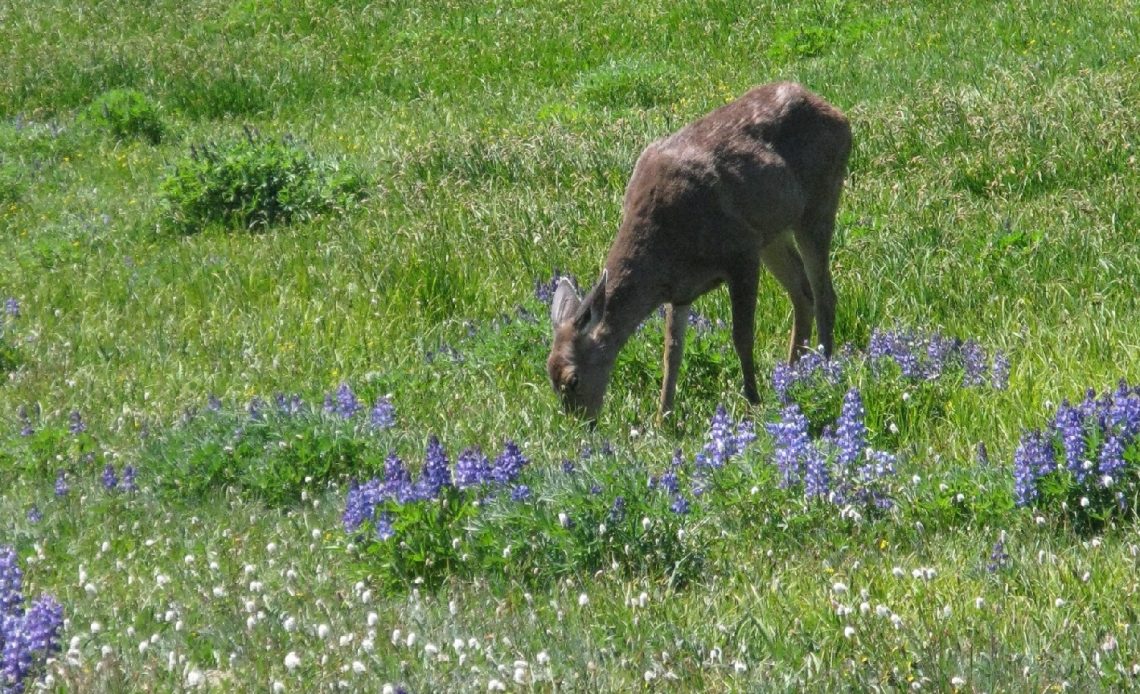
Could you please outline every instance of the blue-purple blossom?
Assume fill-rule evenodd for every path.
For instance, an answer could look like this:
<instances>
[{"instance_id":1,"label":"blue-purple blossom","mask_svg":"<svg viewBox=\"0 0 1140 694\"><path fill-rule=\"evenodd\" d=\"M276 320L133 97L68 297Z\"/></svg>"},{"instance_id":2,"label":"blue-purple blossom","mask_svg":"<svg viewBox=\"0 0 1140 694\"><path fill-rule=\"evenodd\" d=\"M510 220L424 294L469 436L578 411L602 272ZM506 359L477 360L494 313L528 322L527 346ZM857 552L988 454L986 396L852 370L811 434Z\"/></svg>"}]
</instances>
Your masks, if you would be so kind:
<instances>
[{"instance_id":1,"label":"blue-purple blossom","mask_svg":"<svg viewBox=\"0 0 1140 694\"><path fill-rule=\"evenodd\" d=\"M809 498L815 497L826 498L830 491L831 483L826 458L816 446L810 446L803 461L804 494Z\"/></svg>"},{"instance_id":2,"label":"blue-purple blossom","mask_svg":"<svg viewBox=\"0 0 1140 694\"><path fill-rule=\"evenodd\" d=\"M1054 428L1060 436L1065 459L1066 468L1071 472L1079 483L1083 483L1088 473L1084 465L1087 455L1087 443L1084 428L1084 416L1080 408L1071 406L1067 400L1061 402L1054 420Z\"/></svg>"},{"instance_id":3,"label":"blue-purple blossom","mask_svg":"<svg viewBox=\"0 0 1140 694\"><path fill-rule=\"evenodd\" d=\"M133 492L137 490L137 485L136 481L137 473L137 469L132 465L127 465L123 468L121 481L120 483L123 490L129 492Z\"/></svg>"},{"instance_id":4,"label":"blue-purple blossom","mask_svg":"<svg viewBox=\"0 0 1140 694\"><path fill-rule=\"evenodd\" d=\"M17 299L13 297L11 297L5 300L5 312L10 316L14 318L20 317L20 305Z\"/></svg>"},{"instance_id":5,"label":"blue-purple blossom","mask_svg":"<svg viewBox=\"0 0 1140 694\"><path fill-rule=\"evenodd\" d=\"M32 505L26 513L26 520L31 523L35 524L40 522L43 517L42 513L37 505Z\"/></svg>"},{"instance_id":6,"label":"blue-purple blossom","mask_svg":"<svg viewBox=\"0 0 1140 694\"><path fill-rule=\"evenodd\" d=\"M1037 481L1044 471L1052 471L1052 449L1041 432L1031 431L1023 435L1015 452L1013 468L1015 500L1018 506L1026 506L1038 497Z\"/></svg>"},{"instance_id":7,"label":"blue-purple blossom","mask_svg":"<svg viewBox=\"0 0 1140 694\"><path fill-rule=\"evenodd\" d=\"M382 430L391 428L395 423L395 408L389 396L378 397L370 412L370 423L373 428Z\"/></svg>"},{"instance_id":8,"label":"blue-purple blossom","mask_svg":"<svg viewBox=\"0 0 1140 694\"><path fill-rule=\"evenodd\" d=\"M1009 556L1005 551L1003 538L999 538L992 548L990 559L987 569L990 573L994 573L1002 569L1006 568L1008 564Z\"/></svg>"},{"instance_id":9,"label":"blue-purple blossom","mask_svg":"<svg viewBox=\"0 0 1140 694\"><path fill-rule=\"evenodd\" d=\"M72 435L77 435L86 431L86 425L83 421L81 414L77 410L71 412L69 416L69 430Z\"/></svg>"},{"instance_id":10,"label":"blue-purple blossom","mask_svg":"<svg viewBox=\"0 0 1140 694\"><path fill-rule=\"evenodd\" d=\"M670 506L670 510L674 513L680 515L684 515L690 513L690 503L687 498L680 494L674 496L673 501Z\"/></svg>"},{"instance_id":11,"label":"blue-purple blossom","mask_svg":"<svg viewBox=\"0 0 1140 694\"><path fill-rule=\"evenodd\" d=\"M457 459L455 469L455 485L461 489L483 485L492 481L492 468L490 462L478 447L465 449Z\"/></svg>"},{"instance_id":12,"label":"blue-purple blossom","mask_svg":"<svg viewBox=\"0 0 1140 694\"><path fill-rule=\"evenodd\" d=\"M531 490L529 486L525 485L516 485L511 490L510 497L512 501L517 502L525 501L531 497Z\"/></svg>"},{"instance_id":13,"label":"blue-purple blossom","mask_svg":"<svg viewBox=\"0 0 1140 694\"><path fill-rule=\"evenodd\" d=\"M116 489L119 483L119 479L114 467L111 463L107 463L101 476L101 481L104 488L109 491Z\"/></svg>"},{"instance_id":14,"label":"blue-purple blossom","mask_svg":"<svg viewBox=\"0 0 1140 694\"><path fill-rule=\"evenodd\" d=\"M390 515L387 511L382 511L376 521L375 526L375 531L377 538L381 541L386 541L392 538L395 534Z\"/></svg>"},{"instance_id":15,"label":"blue-purple blossom","mask_svg":"<svg viewBox=\"0 0 1140 694\"><path fill-rule=\"evenodd\" d=\"M564 474L573 474L575 471L575 465L573 461L568 459L563 459L561 465L561 469Z\"/></svg>"},{"instance_id":16,"label":"blue-purple blossom","mask_svg":"<svg viewBox=\"0 0 1140 694\"><path fill-rule=\"evenodd\" d=\"M415 493L418 499L423 500L437 499L444 488L452 485L450 465L445 451L437 436L432 435L429 439L425 456L425 462L421 472L420 478L416 483Z\"/></svg>"},{"instance_id":17,"label":"blue-purple blossom","mask_svg":"<svg viewBox=\"0 0 1140 694\"><path fill-rule=\"evenodd\" d=\"M207 398L207 403L206 407L208 411L215 412L220 412L222 408L222 403L220 399L212 393Z\"/></svg>"},{"instance_id":18,"label":"blue-purple blossom","mask_svg":"<svg viewBox=\"0 0 1140 694\"><path fill-rule=\"evenodd\" d=\"M797 404L793 403L782 409L780 421L766 425L768 432L773 436L775 448L775 461L781 476L780 487L788 487L800 481L802 477L802 461L807 457L811 444L808 432L808 422Z\"/></svg>"},{"instance_id":19,"label":"blue-purple blossom","mask_svg":"<svg viewBox=\"0 0 1140 694\"><path fill-rule=\"evenodd\" d=\"M23 574L18 562L17 556L14 548L7 546L0 546L0 614L4 618L13 613L23 603L22 590L22 584Z\"/></svg>"},{"instance_id":20,"label":"blue-purple blossom","mask_svg":"<svg viewBox=\"0 0 1140 694\"><path fill-rule=\"evenodd\" d=\"M56 497L65 497L69 492L69 486L66 477L66 473L63 469L58 472L54 487L54 492Z\"/></svg>"},{"instance_id":21,"label":"blue-purple blossom","mask_svg":"<svg viewBox=\"0 0 1140 694\"><path fill-rule=\"evenodd\" d=\"M1102 445L1099 457L1098 471L1101 476L1101 483L1103 487L1110 487L1122 478L1126 464L1124 458L1125 447L1121 438L1117 435L1111 433Z\"/></svg>"},{"instance_id":22,"label":"blue-purple blossom","mask_svg":"<svg viewBox=\"0 0 1140 694\"><path fill-rule=\"evenodd\" d=\"M362 409L358 400L348 383L342 383L335 392L326 395L324 403L324 410L331 414L339 416L344 419L349 419Z\"/></svg>"},{"instance_id":23,"label":"blue-purple blossom","mask_svg":"<svg viewBox=\"0 0 1140 694\"><path fill-rule=\"evenodd\" d=\"M0 692L23 692L29 678L50 654L58 649L59 633L63 623L63 609L55 599L46 595L39 596L25 611L22 590L22 573L18 565L16 553L11 547L0 546Z\"/></svg>"},{"instance_id":24,"label":"blue-purple blossom","mask_svg":"<svg viewBox=\"0 0 1140 694\"><path fill-rule=\"evenodd\" d=\"M624 496L616 496L607 515L608 522L615 523L621 521L625 515L626 502Z\"/></svg>"},{"instance_id":25,"label":"blue-purple blossom","mask_svg":"<svg viewBox=\"0 0 1140 694\"><path fill-rule=\"evenodd\" d=\"M247 412L251 421L261 421L263 418L263 412L265 404L263 400L258 397L254 397L249 401L247 408Z\"/></svg>"},{"instance_id":26,"label":"blue-purple blossom","mask_svg":"<svg viewBox=\"0 0 1140 694\"><path fill-rule=\"evenodd\" d=\"M279 414L290 416L300 415L304 410L304 403L302 399L299 395L295 394L288 396L282 393L277 393L274 399Z\"/></svg>"},{"instance_id":27,"label":"blue-purple blossom","mask_svg":"<svg viewBox=\"0 0 1140 694\"><path fill-rule=\"evenodd\" d=\"M504 443L504 450L495 460L491 473L491 479L496 483L504 486L514 482L518 477L522 470L529 462L515 442L509 440Z\"/></svg>"}]
</instances>

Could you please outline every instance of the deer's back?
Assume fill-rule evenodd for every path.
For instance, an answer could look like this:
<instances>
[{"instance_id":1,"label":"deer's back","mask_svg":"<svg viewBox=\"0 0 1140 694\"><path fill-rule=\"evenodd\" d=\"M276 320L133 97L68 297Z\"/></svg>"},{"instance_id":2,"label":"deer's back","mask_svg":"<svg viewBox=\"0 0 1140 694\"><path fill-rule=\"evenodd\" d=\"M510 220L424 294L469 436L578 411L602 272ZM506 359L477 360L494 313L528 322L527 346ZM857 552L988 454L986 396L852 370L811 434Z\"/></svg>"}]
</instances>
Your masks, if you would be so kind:
<instances>
[{"instance_id":1,"label":"deer's back","mask_svg":"<svg viewBox=\"0 0 1140 694\"><path fill-rule=\"evenodd\" d=\"M680 227L674 233L688 236L701 233L701 228L714 227L709 233L723 233L724 226L743 225L741 232L767 236L798 222L804 207L842 181L851 144L850 128L844 115L821 98L797 84L779 83L757 87L730 103L647 147L638 161L626 192L625 213L631 224ZM764 238L750 238L749 242L764 242Z\"/></svg>"}]
</instances>

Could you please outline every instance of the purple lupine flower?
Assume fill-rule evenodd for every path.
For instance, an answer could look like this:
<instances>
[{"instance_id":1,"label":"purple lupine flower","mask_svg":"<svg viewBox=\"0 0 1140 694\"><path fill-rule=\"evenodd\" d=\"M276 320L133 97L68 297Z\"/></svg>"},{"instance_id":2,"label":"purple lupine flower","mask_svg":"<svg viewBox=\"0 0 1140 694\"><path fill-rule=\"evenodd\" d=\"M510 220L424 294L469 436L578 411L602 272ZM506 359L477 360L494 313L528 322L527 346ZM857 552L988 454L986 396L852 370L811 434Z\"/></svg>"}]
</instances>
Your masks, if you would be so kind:
<instances>
[{"instance_id":1,"label":"purple lupine flower","mask_svg":"<svg viewBox=\"0 0 1140 694\"><path fill-rule=\"evenodd\" d=\"M682 494L676 494L672 503L670 506L670 510L675 514L680 515L687 515L690 511L690 503Z\"/></svg>"},{"instance_id":2,"label":"purple lupine flower","mask_svg":"<svg viewBox=\"0 0 1140 694\"><path fill-rule=\"evenodd\" d=\"M935 379L941 376L957 346L955 339L946 337L939 331L934 331L927 340L926 349L926 363L923 370L926 378Z\"/></svg>"},{"instance_id":3,"label":"purple lupine flower","mask_svg":"<svg viewBox=\"0 0 1140 694\"><path fill-rule=\"evenodd\" d=\"M26 520L33 524L39 523L43 517L42 513L37 505L32 505L26 513Z\"/></svg>"},{"instance_id":4,"label":"purple lupine flower","mask_svg":"<svg viewBox=\"0 0 1140 694\"><path fill-rule=\"evenodd\" d=\"M102 473L101 480L106 491L111 491L117 488L119 480L113 465L111 463L107 463Z\"/></svg>"},{"instance_id":5,"label":"purple lupine flower","mask_svg":"<svg viewBox=\"0 0 1140 694\"><path fill-rule=\"evenodd\" d=\"M1059 405L1054 421L1054 427L1061 438L1062 447L1065 457L1066 467L1074 476L1078 483L1083 483L1087 474L1084 464L1088 452L1083 417L1080 409L1072 406L1065 400Z\"/></svg>"},{"instance_id":6,"label":"purple lupine flower","mask_svg":"<svg viewBox=\"0 0 1140 694\"><path fill-rule=\"evenodd\" d=\"M1007 567L1009 557L1004 548L1004 538L999 538L992 549L989 563L986 568L991 574Z\"/></svg>"},{"instance_id":7,"label":"purple lupine flower","mask_svg":"<svg viewBox=\"0 0 1140 694\"><path fill-rule=\"evenodd\" d=\"M865 411L862 399L858 389L853 387L845 394L841 409L840 416L836 423L835 442L838 452L836 460L837 467L841 470L846 470L855 464L867 446L867 431L864 423Z\"/></svg>"},{"instance_id":8,"label":"purple lupine flower","mask_svg":"<svg viewBox=\"0 0 1140 694\"><path fill-rule=\"evenodd\" d=\"M830 491L830 478L826 458L816 446L809 446L803 461L804 494L808 498L817 497L826 498Z\"/></svg>"},{"instance_id":9,"label":"purple lupine flower","mask_svg":"<svg viewBox=\"0 0 1140 694\"><path fill-rule=\"evenodd\" d=\"M510 495L511 500L515 502L520 502L529 499L531 495L531 491L528 485L517 485L512 488Z\"/></svg>"},{"instance_id":10,"label":"purple lupine flower","mask_svg":"<svg viewBox=\"0 0 1140 694\"><path fill-rule=\"evenodd\" d=\"M370 412L370 423L373 428L381 430L388 429L394 426L395 422L395 409L390 397L386 395L378 397Z\"/></svg>"},{"instance_id":11,"label":"purple lupine flower","mask_svg":"<svg viewBox=\"0 0 1140 694\"><path fill-rule=\"evenodd\" d=\"M504 443L504 450L495 460L491 473L491 480L500 485L506 485L515 481L523 469L529 462L515 442L509 440Z\"/></svg>"},{"instance_id":12,"label":"purple lupine flower","mask_svg":"<svg viewBox=\"0 0 1140 694\"><path fill-rule=\"evenodd\" d=\"M11 297L5 300L5 310L8 315L14 318L20 317L20 305L17 299L13 297Z\"/></svg>"},{"instance_id":13,"label":"purple lupine flower","mask_svg":"<svg viewBox=\"0 0 1140 694\"><path fill-rule=\"evenodd\" d=\"M1008 386L1010 371L1010 364L1007 355L1001 351L997 351L994 355L991 370L991 384L994 389L999 390L1005 390Z\"/></svg>"},{"instance_id":14,"label":"purple lupine flower","mask_svg":"<svg viewBox=\"0 0 1140 694\"><path fill-rule=\"evenodd\" d=\"M792 367L782 362L778 362L774 368L771 381L773 388L777 395L781 403L785 405L790 404L790 389L795 381L795 372Z\"/></svg>"},{"instance_id":15,"label":"purple lupine flower","mask_svg":"<svg viewBox=\"0 0 1140 694\"><path fill-rule=\"evenodd\" d=\"M895 473L896 456L888 452L871 449L867 449L865 456L868 462L858 469L857 484L850 494L853 499L865 505L872 505L881 509L889 509L893 507L894 503L884 488L884 481Z\"/></svg>"},{"instance_id":16,"label":"purple lupine flower","mask_svg":"<svg viewBox=\"0 0 1140 694\"><path fill-rule=\"evenodd\" d=\"M275 397L275 402L279 413L288 416L294 416L302 413L304 409L304 404L303 400L299 395L295 394L288 396L282 393L278 393Z\"/></svg>"},{"instance_id":17,"label":"purple lupine flower","mask_svg":"<svg viewBox=\"0 0 1140 694\"><path fill-rule=\"evenodd\" d=\"M61 498L67 496L69 492L69 486L66 479L66 472L63 470L59 470L57 476L54 487L54 492L56 497Z\"/></svg>"},{"instance_id":18,"label":"purple lupine flower","mask_svg":"<svg viewBox=\"0 0 1140 694\"><path fill-rule=\"evenodd\" d=\"M1015 501L1018 506L1026 506L1038 497L1037 481L1044 466L1042 463L1044 444L1042 435L1036 431L1024 433L1015 452L1013 468Z\"/></svg>"},{"instance_id":19,"label":"purple lupine flower","mask_svg":"<svg viewBox=\"0 0 1140 694\"><path fill-rule=\"evenodd\" d=\"M380 541L385 542L395 536L395 531L392 525L392 520L388 511L382 511L376 520L375 527L376 536Z\"/></svg>"},{"instance_id":20,"label":"purple lupine flower","mask_svg":"<svg viewBox=\"0 0 1140 694\"><path fill-rule=\"evenodd\" d=\"M1123 441L1118 435L1110 434L1102 445L1100 452L1098 470L1101 476L1101 485L1106 488L1110 487L1122 478L1126 465L1124 458L1125 447Z\"/></svg>"},{"instance_id":21,"label":"purple lupine flower","mask_svg":"<svg viewBox=\"0 0 1140 694\"><path fill-rule=\"evenodd\" d=\"M348 383L342 383L335 392L326 395L324 405L324 410L331 414L337 415L344 419L350 419L362 408L357 398Z\"/></svg>"},{"instance_id":22,"label":"purple lupine flower","mask_svg":"<svg viewBox=\"0 0 1140 694\"><path fill-rule=\"evenodd\" d=\"M136 476L137 478L137 469L132 465L127 465L123 467L121 485L122 489L128 492L132 492L137 491Z\"/></svg>"},{"instance_id":23,"label":"purple lupine flower","mask_svg":"<svg viewBox=\"0 0 1140 694\"><path fill-rule=\"evenodd\" d=\"M18 414L21 424L20 436L24 437L31 436L34 432L26 406L22 405L18 407Z\"/></svg>"},{"instance_id":24,"label":"purple lupine flower","mask_svg":"<svg viewBox=\"0 0 1140 694\"><path fill-rule=\"evenodd\" d=\"M661 488L671 494L676 494L679 489L679 482L675 468L668 471L662 474L658 481Z\"/></svg>"},{"instance_id":25,"label":"purple lupine flower","mask_svg":"<svg viewBox=\"0 0 1140 694\"><path fill-rule=\"evenodd\" d=\"M589 493L596 496L600 494L604 491L602 486L596 483L591 486Z\"/></svg>"},{"instance_id":26,"label":"purple lupine flower","mask_svg":"<svg viewBox=\"0 0 1140 694\"><path fill-rule=\"evenodd\" d=\"M420 500L427 500L436 499L444 488L452 485L450 465L445 451L437 436L433 434L429 438L425 458L425 463L421 471L420 478L416 484L416 497Z\"/></svg>"},{"instance_id":27,"label":"purple lupine flower","mask_svg":"<svg viewBox=\"0 0 1140 694\"><path fill-rule=\"evenodd\" d=\"M573 461L568 459L563 459L561 465L561 469L564 474L573 474L575 471L575 465Z\"/></svg>"},{"instance_id":28,"label":"purple lupine flower","mask_svg":"<svg viewBox=\"0 0 1140 694\"><path fill-rule=\"evenodd\" d=\"M367 520L371 519L374 508L363 486L353 480L350 484L346 499L345 510L342 516L342 522L346 532L351 533L355 531ZM377 482L373 479L372 483Z\"/></svg>"},{"instance_id":29,"label":"purple lupine flower","mask_svg":"<svg viewBox=\"0 0 1140 694\"><path fill-rule=\"evenodd\" d=\"M1126 442L1140 434L1140 396L1130 391L1126 383L1122 381L1113 394L1107 417L1111 425Z\"/></svg>"},{"instance_id":30,"label":"purple lupine flower","mask_svg":"<svg viewBox=\"0 0 1140 694\"><path fill-rule=\"evenodd\" d=\"M77 435L86 431L86 426L79 411L75 410L69 414L69 430L72 435Z\"/></svg>"},{"instance_id":31,"label":"purple lupine flower","mask_svg":"<svg viewBox=\"0 0 1140 694\"><path fill-rule=\"evenodd\" d=\"M459 456L456 462L455 479L456 486L461 489L483 485L491 481L492 468L490 462L478 447L465 449Z\"/></svg>"},{"instance_id":32,"label":"purple lupine flower","mask_svg":"<svg viewBox=\"0 0 1140 694\"><path fill-rule=\"evenodd\" d=\"M607 515L607 520L612 523L620 522L624 518L626 502L624 496L616 496Z\"/></svg>"},{"instance_id":33,"label":"purple lupine flower","mask_svg":"<svg viewBox=\"0 0 1140 694\"><path fill-rule=\"evenodd\" d=\"M0 683L3 692L23 692L26 680L39 663L59 647L58 639L63 620L63 609L54 598L45 595L38 598L24 614L0 614L3 623L0 632L0 642L3 646L0 663Z\"/></svg>"},{"instance_id":34,"label":"purple lupine flower","mask_svg":"<svg viewBox=\"0 0 1140 694\"><path fill-rule=\"evenodd\" d=\"M15 549L9 546L0 546L0 625L23 604L22 587L23 573L19 566Z\"/></svg>"},{"instance_id":35,"label":"purple lupine flower","mask_svg":"<svg viewBox=\"0 0 1140 694\"><path fill-rule=\"evenodd\" d=\"M961 350L964 370L965 370L964 383L967 387L980 386L984 385L987 381L986 377L989 365L985 349L975 340L971 339L962 344Z\"/></svg>"},{"instance_id":36,"label":"purple lupine flower","mask_svg":"<svg viewBox=\"0 0 1140 694\"><path fill-rule=\"evenodd\" d=\"M808 434L808 422L797 404L793 403L782 409L780 422L769 423L766 427L775 440L775 462L781 474L781 486L787 488L801 479L801 463L806 457L811 444Z\"/></svg>"},{"instance_id":37,"label":"purple lupine flower","mask_svg":"<svg viewBox=\"0 0 1140 694\"><path fill-rule=\"evenodd\" d=\"M377 487L381 496L392 499L401 504L415 500L415 489L405 463L392 451L385 460L383 484Z\"/></svg>"},{"instance_id":38,"label":"purple lupine flower","mask_svg":"<svg viewBox=\"0 0 1140 694\"><path fill-rule=\"evenodd\" d=\"M206 407L208 411L215 412L220 412L222 408L222 403L220 399L213 394L207 396L207 403Z\"/></svg>"}]
</instances>

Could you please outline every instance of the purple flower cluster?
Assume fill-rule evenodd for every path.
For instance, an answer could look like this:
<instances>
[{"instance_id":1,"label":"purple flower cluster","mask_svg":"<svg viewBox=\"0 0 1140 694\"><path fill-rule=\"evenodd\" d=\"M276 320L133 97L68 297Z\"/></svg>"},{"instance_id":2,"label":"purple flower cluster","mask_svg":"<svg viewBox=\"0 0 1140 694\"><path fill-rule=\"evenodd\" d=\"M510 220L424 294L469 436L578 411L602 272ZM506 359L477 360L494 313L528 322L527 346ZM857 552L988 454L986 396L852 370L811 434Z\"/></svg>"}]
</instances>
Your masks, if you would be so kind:
<instances>
[{"instance_id":1,"label":"purple flower cluster","mask_svg":"<svg viewBox=\"0 0 1140 694\"><path fill-rule=\"evenodd\" d=\"M31 420L26 406L22 405L18 409L18 415L21 425L20 436L27 437L35 433Z\"/></svg>"},{"instance_id":2,"label":"purple flower cluster","mask_svg":"<svg viewBox=\"0 0 1140 694\"><path fill-rule=\"evenodd\" d=\"M373 428L380 430L389 429L395 425L395 408L389 395L378 397L370 412L370 423Z\"/></svg>"},{"instance_id":3,"label":"purple flower cluster","mask_svg":"<svg viewBox=\"0 0 1140 694\"><path fill-rule=\"evenodd\" d=\"M753 442L756 437L752 422L746 419L734 425L723 405L718 405L711 420L706 445L696 457L695 464L698 469L706 468L717 469L722 468L728 461L742 453L749 443Z\"/></svg>"},{"instance_id":4,"label":"purple flower cluster","mask_svg":"<svg viewBox=\"0 0 1140 694\"><path fill-rule=\"evenodd\" d=\"M72 435L77 435L85 432L87 428L79 411L72 411L69 416L69 430Z\"/></svg>"},{"instance_id":5,"label":"purple flower cluster","mask_svg":"<svg viewBox=\"0 0 1140 694\"><path fill-rule=\"evenodd\" d=\"M1090 388L1081 402L1075 405L1066 400L1060 404L1050 422L1044 429L1027 431L1022 436L1014 455L1013 470L1015 500L1019 506L1029 505L1039 499L1041 478L1062 471L1071 477L1079 492L1086 497L1107 496L1123 509L1137 483L1135 465L1130 463L1129 453L1140 440L1140 387L1131 387L1123 380L1115 390L1099 396Z\"/></svg>"},{"instance_id":6,"label":"purple flower cluster","mask_svg":"<svg viewBox=\"0 0 1140 694\"><path fill-rule=\"evenodd\" d=\"M25 608L22 592L22 575L14 548L0 546L0 691L17 693L22 692L49 655L59 649L60 632L63 625L63 608L52 596L42 595Z\"/></svg>"},{"instance_id":7,"label":"purple flower cluster","mask_svg":"<svg viewBox=\"0 0 1140 694\"><path fill-rule=\"evenodd\" d=\"M996 389L1004 389L1008 384L1009 366L1008 359L1004 353L997 351L991 359L985 348L976 341L944 336L940 332L924 335L905 330L893 330L883 331L875 329L871 336L867 352L877 374L885 363L895 363L904 378L915 380L935 380L951 369L960 368L963 373L963 384L968 387L978 387L989 385Z\"/></svg>"},{"instance_id":8,"label":"purple flower cluster","mask_svg":"<svg viewBox=\"0 0 1140 694\"><path fill-rule=\"evenodd\" d=\"M453 487L462 490L477 488L497 488L510 489L512 500L521 501L530 497L530 489L525 485L516 485L520 472L529 462L515 443L507 440L501 453L492 464L478 448L468 448L460 454L455 464L454 477L445 449L437 437L433 435L429 440L420 477L413 482L403 462L394 454L390 454L385 462L384 476L360 484L353 482L350 486L342 519L346 532L355 533L365 522L374 521L378 534L382 536L391 530L391 517L384 508L390 502L396 506L438 499L446 488ZM384 512L378 517L377 510Z\"/></svg>"},{"instance_id":9,"label":"purple flower cluster","mask_svg":"<svg viewBox=\"0 0 1140 694\"><path fill-rule=\"evenodd\" d=\"M13 297L10 297L5 300L5 313L12 318L20 318L20 305L17 299Z\"/></svg>"},{"instance_id":10,"label":"purple flower cluster","mask_svg":"<svg viewBox=\"0 0 1140 694\"><path fill-rule=\"evenodd\" d=\"M327 394L324 401L324 410L328 413L339 416L344 419L350 419L363 408L351 387L346 383L342 383L334 393Z\"/></svg>"},{"instance_id":11,"label":"purple flower cluster","mask_svg":"<svg viewBox=\"0 0 1140 694\"><path fill-rule=\"evenodd\" d=\"M699 497L707 490L712 474L743 454L747 447L756 437L752 422L748 420L733 422L723 405L718 405L711 420L706 443L694 460L694 469L689 479L689 491L692 496ZM671 511L678 514L690 513L691 503L682 493L680 478L685 466L685 460L681 450L677 449L667 470L659 476L650 476L648 483L650 489L657 488L672 497Z\"/></svg>"},{"instance_id":12,"label":"purple flower cluster","mask_svg":"<svg viewBox=\"0 0 1140 694\"><path fill-rule=\"evenodd\" d=\"M842 381L849 361L846 347L844 351L830 359L817 352L807 352L793 365L778 363L773 372L772 379L773 387L781 402L787 405L793 401L792 390L796 387L836 386Z\"/></svg>"},{"instance_id":13,"label":"purple flower cluster","mask_svg":"<svg viewBox=\"0 0 1140 694\"><path fill-rule=\"evenodd\" d=\"M895 473L895 459L892 454L871 448L868 443L864 407L858 389L852 388L845 395L840 415L831 433L815 441L810 438L807 419L794 402L782 411L780 420L766 425L774 440L774 461L781 476L781 486L786 488L803 483L805 497L826 499L839 506L856 505L889 508L893 504L887 491L887 482Z\"/></svg>"},{"instance_id":14,"label":"purple flower cluster","mask_svg":"<svg viewBox=\"0 0 1140 694\"><path fill-rule=\"evenodd\" d=\"M137 469L133 466L128 464L123 467L121 476L116 472L115 468L111 463L107 463L101 475L101 484L107 492L118 490L133 492L137 490ZM67 486L63 470L56 479L56 496L67 495Z\"/></svg>"}]
</instances>

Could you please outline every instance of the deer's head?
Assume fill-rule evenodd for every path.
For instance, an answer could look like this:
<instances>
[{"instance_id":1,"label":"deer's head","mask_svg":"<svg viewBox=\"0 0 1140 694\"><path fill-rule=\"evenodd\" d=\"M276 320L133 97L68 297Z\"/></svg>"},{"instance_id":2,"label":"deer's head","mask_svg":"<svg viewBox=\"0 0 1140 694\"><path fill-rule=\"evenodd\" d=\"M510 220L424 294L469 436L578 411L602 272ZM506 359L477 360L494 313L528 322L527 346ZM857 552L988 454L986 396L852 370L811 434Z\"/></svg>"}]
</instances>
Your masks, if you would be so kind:
<instances>
[{"instance_id":1,"label":"deer's head","mask_svg":"<svg viewBox=\"0 0 1140 694\"><path fill-rule=\"evenodd\" d=\"M616 355L601 341L598 329L606 306L606 272L602 278L584 299L580 299L570 282L564 278L560 280L553 299L551 310L553 333L553 345L547 361L547 370L552 385L567 412L584 416L594 421L600 411Z\"/></svg>"}]
</instances>

